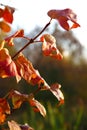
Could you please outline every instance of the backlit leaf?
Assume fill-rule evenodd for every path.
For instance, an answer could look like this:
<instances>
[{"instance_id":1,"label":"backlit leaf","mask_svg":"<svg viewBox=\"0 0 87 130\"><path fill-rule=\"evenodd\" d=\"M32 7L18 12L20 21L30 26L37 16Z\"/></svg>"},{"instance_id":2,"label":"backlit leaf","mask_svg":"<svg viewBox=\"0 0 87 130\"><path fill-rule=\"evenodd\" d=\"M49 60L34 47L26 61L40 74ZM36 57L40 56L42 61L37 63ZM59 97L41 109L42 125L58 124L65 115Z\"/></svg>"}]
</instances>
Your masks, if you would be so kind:
<instances>
[{"instance_id":1,"label":"backlit leaf","mask_svg":"<svg viewBox=\"0 0 87 130\"><path fill-rule=\"evenodd\" d=\"M27 94L23 94L15 90L12 90L9 95L9 98L12 99L12 103L14 107L14 109L20 108L20 106L21 106L23 102L31 100L34 96L32 93L28 95Z\"/></svg>"},{"instance_id":2,"label":"backlit leaf","mask_svg":"<svg viewBox=\"0 0 87 130\"><path fill-rule=\"evenodd\" d=\"M33 98L34 99L29 100L30 105L33 107L34 107L34 111L36 112L40 112L41 115L44 116L46 115L46 111L43 105L41 104L39 103L41 102L39 102Z\"/></svg>"},{"instance_id":3,"label":"backlit leaf","mask_svg":"<svg viewBox=\"0 0 87 130\"><path fill-rule=\"evenodd\" d=\"M8 6L5 6L5 8L3 12L3 19L7 22L11 24L13 21L13 14Z\"/></svg>"},{"instance_id":4,"label":"backlit leaf","mask_svg":"<svg viewBox=\"0 0 87 130\"><path fill-rule=\"evenodd\" d=\"M40 75L38 71L39 70L35 70L31 62L26 58L25 58L23 54L20 54L16 60L15 63L17 67L18 74L23 78L29 83L32 85L38 85L38 87L42 87L43 89L47 89L48 87L48 86L45 81Z\"/></svg>"},{"instance_id":5,"label":"backlit leaf","mask_svg":"<svg viewBox=\"0 0 87 130\"><path fill-rule=\"evenodd\" d=\"M1 30L7 33L10 32L11 28L6 22L2 21L0 21L0 26Z\"/></svg>"},{"instance_id":6,"label":"backlit leaf","mask_svg":"<svg viewBox=\"0 0 87 130\"><path fill-rule=\"evenodd\" d=\"M80 27L80 26L77 22L77 16L71 9L67 8L66 9L60 10L49 10L48 12L48 16L52 18L53 19L54 19L58 20L62 28L68 31L69 30L73 29L74 28ZM72 23L71 27L70 24L67 22L69 21L73 22Z\"/></svg>"},{"instance_id":7,"label":"backlit leaf","mask_svg":"<svg viewBox=\"0 0 87 130\"><path fill-rule=\"evenodd\" d=\"M13 121L8 121L8 125L10 129L11 130L22 130L19 125L19 124L12 120Z\"/></svg>"},{"instance_id":8,"label":"backlit leaf","mask_svg":"<svg viewBox=\"0 0 87 130\"><path fill-rule=\"evenodd\" d=\"M24 101L27 101L29 97L27 94L22 94L19 92L15 90L14 90L10 92L9 97L10 98L12 99L12 103L14 107L14 109L20 108L20 107Z\"/></svg>"},{"instance_id":9,"label":"backlit leaf","mask_svg":"<svg viewBox=\"0 0 87 130\"><path fill-rule=\"evenodd\" d=\"M12 62L11 55L10 57L8 49L4 48L0 50L0 77L4 78L9 77L16 76L17 81L21 80L20 79L20 75L19 77L16 66L14 62L13 60Z\"/></svg>"},{"instance_id":10,"label":"backlit leaf","mask_svg":"<svg viewBox=\"0 0 87 130\"><path fill-rule=\"evenodd\" d=\"M4 17L3 16L3 9L0 8L0 18Z\"/></svg>"},{"instance_id":11,"label":"backlit leaf","mask_svg":"<svg viewBox=\"0 0 87 130\"><path fill-rule=\"evenodd\" d=\"M56 83L52 85L51 84L50 90L53 94L60 102L59 104L63 104L64 102L64 98L63 94L60 89L61 87L61 85L57 83Z\"/></svg>"},{"instance_id":12,"label":"backlit leaf","mask_svg":"<svg viewBox=\"0 0 87 130\"><path fill-rule=\"evenodd\" d=\"M6 114L10 114L10 107L6 99L2 98L0 98L0 124L4 122L6 118Z\"/></svg>"},{"instance_id":13,"label":"backlit leaf","mask_svg":"<svg viewBox=\"0 0 87 130\"><path fill-rule=\"evenodd\" d=\"M48 34L43 34L45 35L41 36L40 40L41 40L42 43L43 41L42 47L42 51L45 56L50 56L56 59L60 60L64 57L62 55L57 48L56 44L56 40L55 39L52 35Z\"/></svg>"},{"instance_id":14,"label":"backlit leaf","mask_svg":"<svg viewBox=\"0 0 87 130\"><path fill-rule=\"evenodd\" d=\"M28 125L26 123L25 125L21 125L16 122L12 120L13 121L8 121L8 125L10 129L11 130L35 130Z\"/></svg>"}]
</instances>

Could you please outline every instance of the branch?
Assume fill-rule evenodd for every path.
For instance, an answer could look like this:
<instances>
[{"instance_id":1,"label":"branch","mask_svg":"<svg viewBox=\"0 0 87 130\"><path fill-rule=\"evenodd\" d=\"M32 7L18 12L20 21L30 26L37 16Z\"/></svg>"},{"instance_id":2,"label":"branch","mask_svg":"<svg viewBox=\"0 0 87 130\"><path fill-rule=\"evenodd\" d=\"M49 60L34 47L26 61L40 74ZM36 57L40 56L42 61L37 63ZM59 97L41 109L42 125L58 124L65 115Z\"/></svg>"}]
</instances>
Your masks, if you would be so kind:
<instances>
[{"instance_id":1,"label":"branch","mask_svg":"<svg viewBox=\"0 0 87 130\"><path fill-rule=\"evenodd\" d=\"M11 58L13 59L21 52L26 48L29 44L34 43L35 39L37 39L45 30L50 24L52 20L51 18L50 20L45 26L39 33L40 34L37 34L33 39L29 39L31 40L23 47Z\"/></svg>"}]
</instances>

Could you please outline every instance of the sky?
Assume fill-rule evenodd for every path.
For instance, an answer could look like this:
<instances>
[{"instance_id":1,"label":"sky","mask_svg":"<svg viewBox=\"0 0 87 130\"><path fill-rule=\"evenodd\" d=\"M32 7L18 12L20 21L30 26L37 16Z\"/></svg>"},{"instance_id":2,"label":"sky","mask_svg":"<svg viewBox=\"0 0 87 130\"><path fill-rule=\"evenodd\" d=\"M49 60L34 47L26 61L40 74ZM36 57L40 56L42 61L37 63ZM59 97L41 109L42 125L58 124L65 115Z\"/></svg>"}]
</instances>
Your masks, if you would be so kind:
<instances>
[{"instance_id":1,"label":"sky","mask_svg":"<svg viewBox=\"0 0 87 130\"><path fill-rule=\"evenodd\" d=\"M14 14L14 21L12 26L15 28L21 29L21 28L25 29L25 30L27 33L31 31L36 25L44 27L45 24L49 22L49 17L47 16L47 12L51 9L62 9L69 8L73 10L77 15L77 22L82 26L78 28L72 30L75 35L86 49L87 49L87 13L86 15L87 9L87 4L86 0L0 0L0 3L7 5L12 6L16 8L16 10Z\"/></svg>"}]
</instances>

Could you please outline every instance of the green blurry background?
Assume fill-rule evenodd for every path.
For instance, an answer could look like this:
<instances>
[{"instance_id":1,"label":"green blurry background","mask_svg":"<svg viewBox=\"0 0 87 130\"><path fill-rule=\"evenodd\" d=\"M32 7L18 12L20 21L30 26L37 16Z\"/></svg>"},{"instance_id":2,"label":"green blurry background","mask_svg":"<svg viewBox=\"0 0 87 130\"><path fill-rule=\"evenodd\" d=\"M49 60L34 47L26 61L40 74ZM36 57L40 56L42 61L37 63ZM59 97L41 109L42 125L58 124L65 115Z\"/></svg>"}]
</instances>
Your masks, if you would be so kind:
<instances>
[{"instance_id":1,"label":"green blurry background","mask_svg":"<svg viewBox=\"0 0 87 130\"><path fill-rule=\"evenodd\" d=\"M51 33L56 38L57 42L57 46L64 56L63 60L62 61L58 61L42 55L41 48L41 44L37 43L34 45L32 45L25 49L23 53L25 54L27 58L31 61L36 69L38 69L41 75L46 81L49 85L53 84L53 83L57 82L62 85L61 89L63 93L65 98L65 102L64 105L57 107L57 103L58 103L57 99L49 92L45 91L41 91L41 92L37 94L35 98L42 103L45 107L47 111L47 115L44 119L39 113L34 113L32 109L29 105L28 103L24 103L19 110L17 110L7 119L10 120L14 120L21 124L27 123L36 130L83 130L87 130L87 61L86 54L84 48L78 40L73 34L72 31L67 32L59 30L59 28L55 24L54 29ZM1 79L0 77L0 97L1 97L5 96L8 91L12 89L16 89L22 93L30 94L29 93L37 88L35 86L33 87L31 86L23 80L17 84L15 78L7 79ZM26 43L26 41L21 39L17 39L13 42L15 42L16 49L10 49L10 53L13 55L17 49L18 49ZM41 28L39 27L38 27L34 29L36 30L32 30L32 33L28 34L27 35L27 36L32 37L39 32ZM2 33L0 37L1 41L3 38L4 34ZM49 34L49 29L45 32Z\"/></svg>"}]
</instances>

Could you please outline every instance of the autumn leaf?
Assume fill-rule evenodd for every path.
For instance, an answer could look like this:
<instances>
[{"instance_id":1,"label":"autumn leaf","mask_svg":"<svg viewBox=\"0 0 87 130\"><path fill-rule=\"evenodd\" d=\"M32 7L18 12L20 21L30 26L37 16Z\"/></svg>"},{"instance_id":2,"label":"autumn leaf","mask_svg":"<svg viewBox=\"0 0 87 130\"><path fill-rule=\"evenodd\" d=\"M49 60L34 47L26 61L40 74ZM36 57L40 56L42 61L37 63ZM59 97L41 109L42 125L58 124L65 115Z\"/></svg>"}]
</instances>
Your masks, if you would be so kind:
<instances>
[{"instance_id":1,"label":"autumn leaf","mask_svg":"<svg viewBox=\"0 0 87 130\"><path fill-rule=\"evenodd\" d=\"M64 57L62 55L57 48L56 44L56 40L52 35L48 34L43 34L45 35L41 36L40 40L41 40L42 43L43 41L42 47L42 51L45 56L51 56L53 58L60 60Z\"/></svg>"},{"instance_id":2,"label":"autumn leaf","mask_svg":"<svg viewBox=\"0 0 87 130\"><path fill-rule=\"evenodd\" d=\"M0 124L4 122L6 118L6 116L3 111L3 108L0 107Z\"/></svg>"},{"instance_id":3,"label":"autumn leaf","mask_svg":"<svg viewBox=\"0 0 87 130\"><path fill-rule=\"evenodd\" d=\"M3 16L3 9L0 8L0 18L4 17Z\"/></svg>"},{"instance_id":4,"label":"autumn leaf","mask_svg":"<svg viewBox=\"0 0 87 130\"><path fill-rule=\"evenodd\" d=\"M0 21L0 26L1 30L7 33L10 32L11 28L5 21Z\"/></svg>"},{"instance_id":5,"label":"autumn leaf","mask_svg":"<svg viewBox=\"0 0 87 130\"><path fill-rule=\"evenodd\" d=\"M19 81L21 78L18 74L16 66L14 62L15 61L12 61L11 57L7 48L4 48L0 49L0 77L2 77L3 78L16 76L17 81Z\"/></svg>"},{"instance_id":6,"label":"autumn leaf","mask_svg":"<svg viewBox=\"0 0 87 130\"><path fill-rule=\"evenodd\" d=\"M17 67L18 74L23 78L29 83L32 85L38 85L38 87L42 87L42 89L46 89L49 88L49 87L45 81L40 75L38 71L39 70L34 69L34 68L31 62L26 58L25 58L23 54L21 53L17 58L15 61L15 63Z\"/></svg>"},{"instance_id":7,"label":"autumn leaf","mask_svg":"<svg viewBox=\"0 0 87 130\"><path fill-rule=\"evenodd\" d=\"M24 101L26 101L30 98L32 97L30 97L26 94L22 94L19 92L15 90L12 90L9 95L9 99L10 97L12 99L12 103L14 107L14 109L16 109L20 108L20 107Z\"/></svg>"},{"instance_id":8,"label":"autumn leaf","mask_svg":"<svg viewBox=\"0 0 87 130\"><path fill-rule=\"evenodd\" d=\"M10 129L11 130L21 130L20 126L19 125L19 124L12 120L13 121L8 121L8 125Z\"/></svg>"},{"instance_id":9,"label":"autumn leaf","mask_svg":"<svg viewBox=\"0 0 87 130\"><path fill-rule=\"evenodd\" d=\"M60 10L49 10L47 14L48 14L48 15L51 19L55 19L59 21L59 23L63 29L64 29L68 31L74 28L80 27L80 26L77 22L77 16L71 9L67 8L66 9ZM71 27L68 22L69 21L73 22L72 23Z\"/></svg>"},{"instance_id":10,"label":"autumn leaf","mask_svg":"<svg viewBox=\"0 0 87 130\"><path fill-rule=\"evenodd\" d=\"M49 89L58 100L59 101L61 102L58 104L63 104L64 102L64 96L60 89L61 87L61 85L57 83L56 83L52 85L51 85L50 89Z\"/></svg>"},{"instance_id":11,"label":"autumn leaf","mask_svg":"<svg viewBox=\"0 0 87 130\"><path fill-rule=\"evenodd\" d=\"M44 118L46 114L46 111L43 105L41 104L39 103L41 102L39 102L33 98L34 99L29 100L30 105L33 107L34 107L34 111L36 112L40 112L40 113Z\"/></svg>"},{"instance_id":12,"label":"autumn leaf","mask_svg":"<svg viewBox=\"0 0 87 130\"><path fill-rule=\"evenodd\" d=\"M21 125L16 122L12 120L10 121L8 121L8 125L10 129L11 130L35 130L28 125L26 123L25 125Z\"/></svg>"},{"instance_id":13,"label":"autumn leaf","mask_svg":"<svg viewBox=\"0 0 87 130\"><path fill-rule=\"evenodd\" d=\"M0 124L4 122L6 118L6 114L10 114L10 107L6 99L4 98L0 98Z\"/></svg>"},{"instance_id":14,"label":"autumn leaf","mask_svg":"<svg viewBox=\"0 0 87 130\"><path fill-rule=\"evenodd\" d=\"M8 6L5 6L5 8L3 12L3 19L7 22L11 24L13 21L13 13L12 9Z\"/></svg>"},{"instance_id":15,"label":"autumn leaf","mask_svg":"<svg viewBox=\"0 0 87 130\"><path fill-rule=\"evenodd\" d=\"M5 39L6 43L7 41L9 46L13 46L14 44L13 40L15 39L13 38L20 37L24 37L24 30L23 29L16 31L14 34L6 38Z\"/></svg>"}]
</instances>

